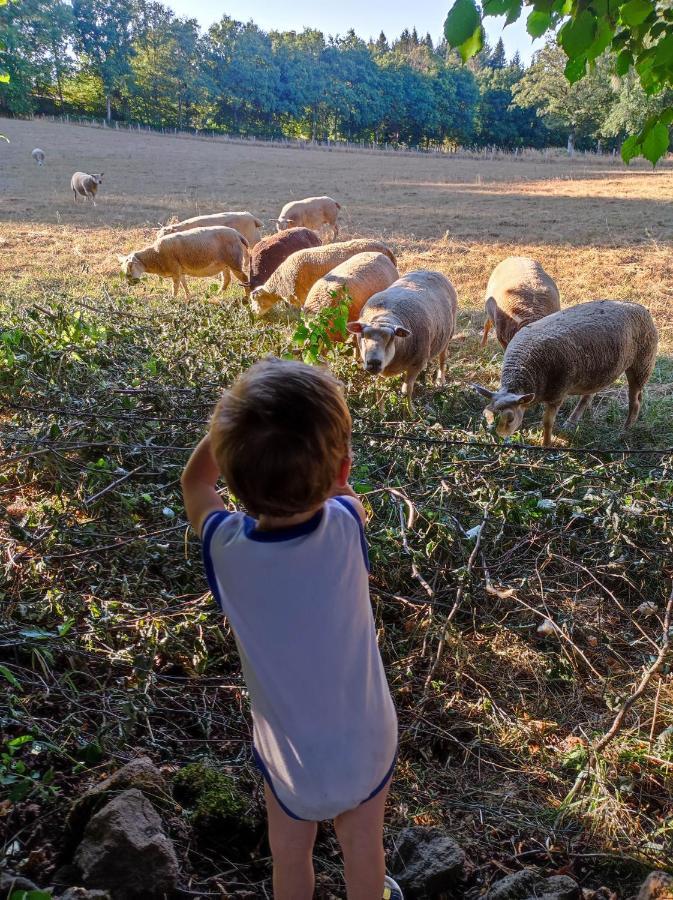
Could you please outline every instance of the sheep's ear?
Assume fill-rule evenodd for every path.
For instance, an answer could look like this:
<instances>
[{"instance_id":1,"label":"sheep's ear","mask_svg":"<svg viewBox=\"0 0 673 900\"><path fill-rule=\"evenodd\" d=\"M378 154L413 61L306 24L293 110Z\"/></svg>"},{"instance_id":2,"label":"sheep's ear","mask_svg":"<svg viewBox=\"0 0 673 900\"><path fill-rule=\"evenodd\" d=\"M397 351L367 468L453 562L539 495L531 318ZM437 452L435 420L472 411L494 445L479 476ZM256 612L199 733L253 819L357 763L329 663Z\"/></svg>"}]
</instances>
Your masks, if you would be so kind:
<instances>
[{"instance_id":1,"label":"sheep's ear","mask_svg":"<svg viewBox=\"0 0 673 900\"><path fill-rule=\"evenodd\" d=\"M516 400L517 403L524 406L529 406L534 402L536 397L535 393L527 393L529 394L517 395Z\"/></svg>"},{"instance_id":2,"label":"sheep's ear","mask_svg":"<svg viewBox=\"0 0 673 900\"><path fill-rule=\"evenodd\" d=\"M403 338L408 337L412 334L410 330L401 326L395 327L394 336Z\"/></svg>"},{"instance_id":3,"label":"sheep's ear","mask_svg":"<svg viewBox=\"0 0 673 900\"><path fill-rule=\"evenodd\" d=\"M362 322L358 321L348 322L346 326L348 332L352 334L361 334L363 330L364 326Z\"/></svg>"},{"instance_id":4,"label":"sheep's ear","mask_svg":"<svg viewBox=\"0 0 673 900\"><path fill-rule=\"evenodd\" d=\"M481 396L487 399L491 400L496 393L486 388L481 385L474 383L470 383L470 387L477 391Z\"/></svg>"}]
</instances>

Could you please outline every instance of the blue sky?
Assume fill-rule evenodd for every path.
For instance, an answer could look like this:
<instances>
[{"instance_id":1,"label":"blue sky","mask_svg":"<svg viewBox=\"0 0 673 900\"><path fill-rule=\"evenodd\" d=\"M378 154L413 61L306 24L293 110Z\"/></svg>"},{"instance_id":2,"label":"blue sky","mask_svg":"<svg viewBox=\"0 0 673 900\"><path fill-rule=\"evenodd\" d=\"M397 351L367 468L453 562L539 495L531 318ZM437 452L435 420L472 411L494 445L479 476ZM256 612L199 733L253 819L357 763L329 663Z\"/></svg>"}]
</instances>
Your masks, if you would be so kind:
<instances>
[{"instance_id":1,"label":"blue sky","mask_svg":"<svg viewBox=\"0 0 673 900\"><path fill-rule=\"evenodd\" d=\"M317 28L328 34L344 34L351 26L363 38L376 37L382 28L390 40L406 28L416 27L420 35L430 32L434 40L441 36L444 19L451 4L451 0L416 0L411 4L381 0L325 0L317 3L312 0L200 0L163 0L181 16L196 17L204 28L225 14L242 21L252 19L263 29L292 30L300 31L305 26ZM486 23L489 40L492 44L502 35L509 58L517 49L524 61L529 62L534 46L522 21L503 29L503 20L487 19ZM541 46L542 42L537 40L535 47Z\"/></svg>"}]
</instances>

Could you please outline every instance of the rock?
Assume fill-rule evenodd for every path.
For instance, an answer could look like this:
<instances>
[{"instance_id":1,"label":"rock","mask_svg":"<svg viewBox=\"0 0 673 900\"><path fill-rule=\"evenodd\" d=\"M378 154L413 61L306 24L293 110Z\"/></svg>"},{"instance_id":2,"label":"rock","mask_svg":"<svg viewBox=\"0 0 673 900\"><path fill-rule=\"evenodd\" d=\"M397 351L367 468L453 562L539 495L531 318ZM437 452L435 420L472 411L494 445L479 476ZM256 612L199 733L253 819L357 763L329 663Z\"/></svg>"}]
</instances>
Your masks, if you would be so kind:
<instances>
[{"instance_id":1,"label":"rock","mask_svg":"<svg viewBox=\"0 0 673 900\"><path fill-rule=\"evenodd\" d=\"M485 900L581 900L582 895L578 884L568 876L557 876L545 877L537 867L530 867L501 879L493 886L486 895Z\"/></svg>"},{"instance_id":2,"label":"rock","mask_svg":"<svg viewBox=\"0 0 673 900\"><path fill-rule=\"evenodd\" d=\"M9 872L0 872L0 900L5 900L14 891L31 891L40 889L33 882L26 878Z\"/></svg>"},{"instance_id":3,"label":"rock","mask_svg":"<svg viewBox=\"0 0 673 900\"><path fill-rule=\"evenodd\" d=\"M110 894L106 891L98 890L91 890L81 887L71 887L64 893L58 896L58 900L111 900Z\"/></svg>"},{"instance_id":4,"label":"rock","mask_svg":"<svg viewBox=\"0 0 673 900\"><path fill-rule=\"evenodd\" d=\"M637 900L673 900L673 876L660 871L655 871L651 873L643 884L637 896Z\"/></svg>"},{"instance_id":5,"label":"rock","mask_svg":"<svg viewBox=\"0 0 673 900\"><path fill-rule=\"evenodd\" d=\"M170 788L167 781L148 757L138 757L125 765L106 779L94 785L75 801L68 815L66 825L68 842L71 852L80 841L87 823L98 810L117 793L134 788L139 790L152 801L158 804L164 803L171 798Z\"/></svg>"},{"instance_id":6,"label":"rock","mask_svg":"<svg viewBox=\"0 0 673 900\"><path fill-rule=\"evenodd\" d=\"M163 831L160 817L152 805L140 790L134 788L125 791L112 799L91 818L84 832L84 837L75 854L74 862L81 874L81 879L86 887L106 889L114 900L148 900L169 894L177 888L179 874L178 863L172 843Z\"/></svg>"},{"instance_id":7,"label":"rock","mask_svg":"<svg viewBox=\"0 0 673 900\"><path fill-rule=\"evenodd\" d=\"M391 864L394 878L398 881L408 900L425 900L434 896L440 892L452 892L462 897L462 883L464 878L465 854L461 847L439 828L425 827L411 827L401 832Z\"/></svg>"}]
</instances>

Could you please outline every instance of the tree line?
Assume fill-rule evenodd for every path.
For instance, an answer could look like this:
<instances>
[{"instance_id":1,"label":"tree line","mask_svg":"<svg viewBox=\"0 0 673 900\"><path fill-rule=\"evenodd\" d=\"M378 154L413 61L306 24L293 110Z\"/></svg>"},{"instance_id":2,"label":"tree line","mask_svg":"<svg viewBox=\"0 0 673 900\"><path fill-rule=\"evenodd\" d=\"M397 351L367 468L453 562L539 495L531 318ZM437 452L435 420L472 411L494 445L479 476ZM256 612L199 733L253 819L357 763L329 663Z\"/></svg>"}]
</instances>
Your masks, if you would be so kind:
<instances>
[{"instance_id":1,"label":"tree line","mask_svg":"<svg viewBox=\"0 0 673 900\"><path fill-rule=\"evenodd\" d=\"M550 42L525 67L517 54L508 61L501 39L493 48L486 44L465 64L443 39L439 44L411 29L390 42L383 31L376 40L364 41L350 29L344 36L328 37L318 30L265 32L253 22L239 22L225 15L204 33L194 18L180 18L160 2L135 0L12 0L0 8L0 66L10 77L0 85L0 114L22 116L38 113L78 113L161 127L209 130L244 135L376 142L418 147L458 146L539 147L570 144L579 148L615 147L671 99L671 91L653 97L646 95L634 74L616 75L613 58L604 53L583 80L569 84L564 73L567 60L561 48Z\"/></svg>"}]
</instances>

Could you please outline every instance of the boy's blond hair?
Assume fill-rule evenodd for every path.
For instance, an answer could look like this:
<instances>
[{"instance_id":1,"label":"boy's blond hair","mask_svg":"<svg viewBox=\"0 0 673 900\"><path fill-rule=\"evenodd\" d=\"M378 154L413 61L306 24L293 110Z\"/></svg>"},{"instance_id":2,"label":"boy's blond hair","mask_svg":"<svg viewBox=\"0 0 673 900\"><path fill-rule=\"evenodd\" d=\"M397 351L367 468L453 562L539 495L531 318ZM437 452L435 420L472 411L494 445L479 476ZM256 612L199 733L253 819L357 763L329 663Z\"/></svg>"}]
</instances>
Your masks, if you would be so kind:
<instances>
[{"instance_id":1,"label":"boy's blond hair","mask_svg":"<svg viewBox=\"0 0 673 900\"><path fill-rule=\"evenodd\" d=\"M291 516L319 506L330 494L343 462L350 455L351 417L344 399L340 383L326 370L295 362L269 357L256 363L238 378L220 400L212 417L210 433L213 453L228 487L253 515Z\"/></svg>"}]
</instances>

